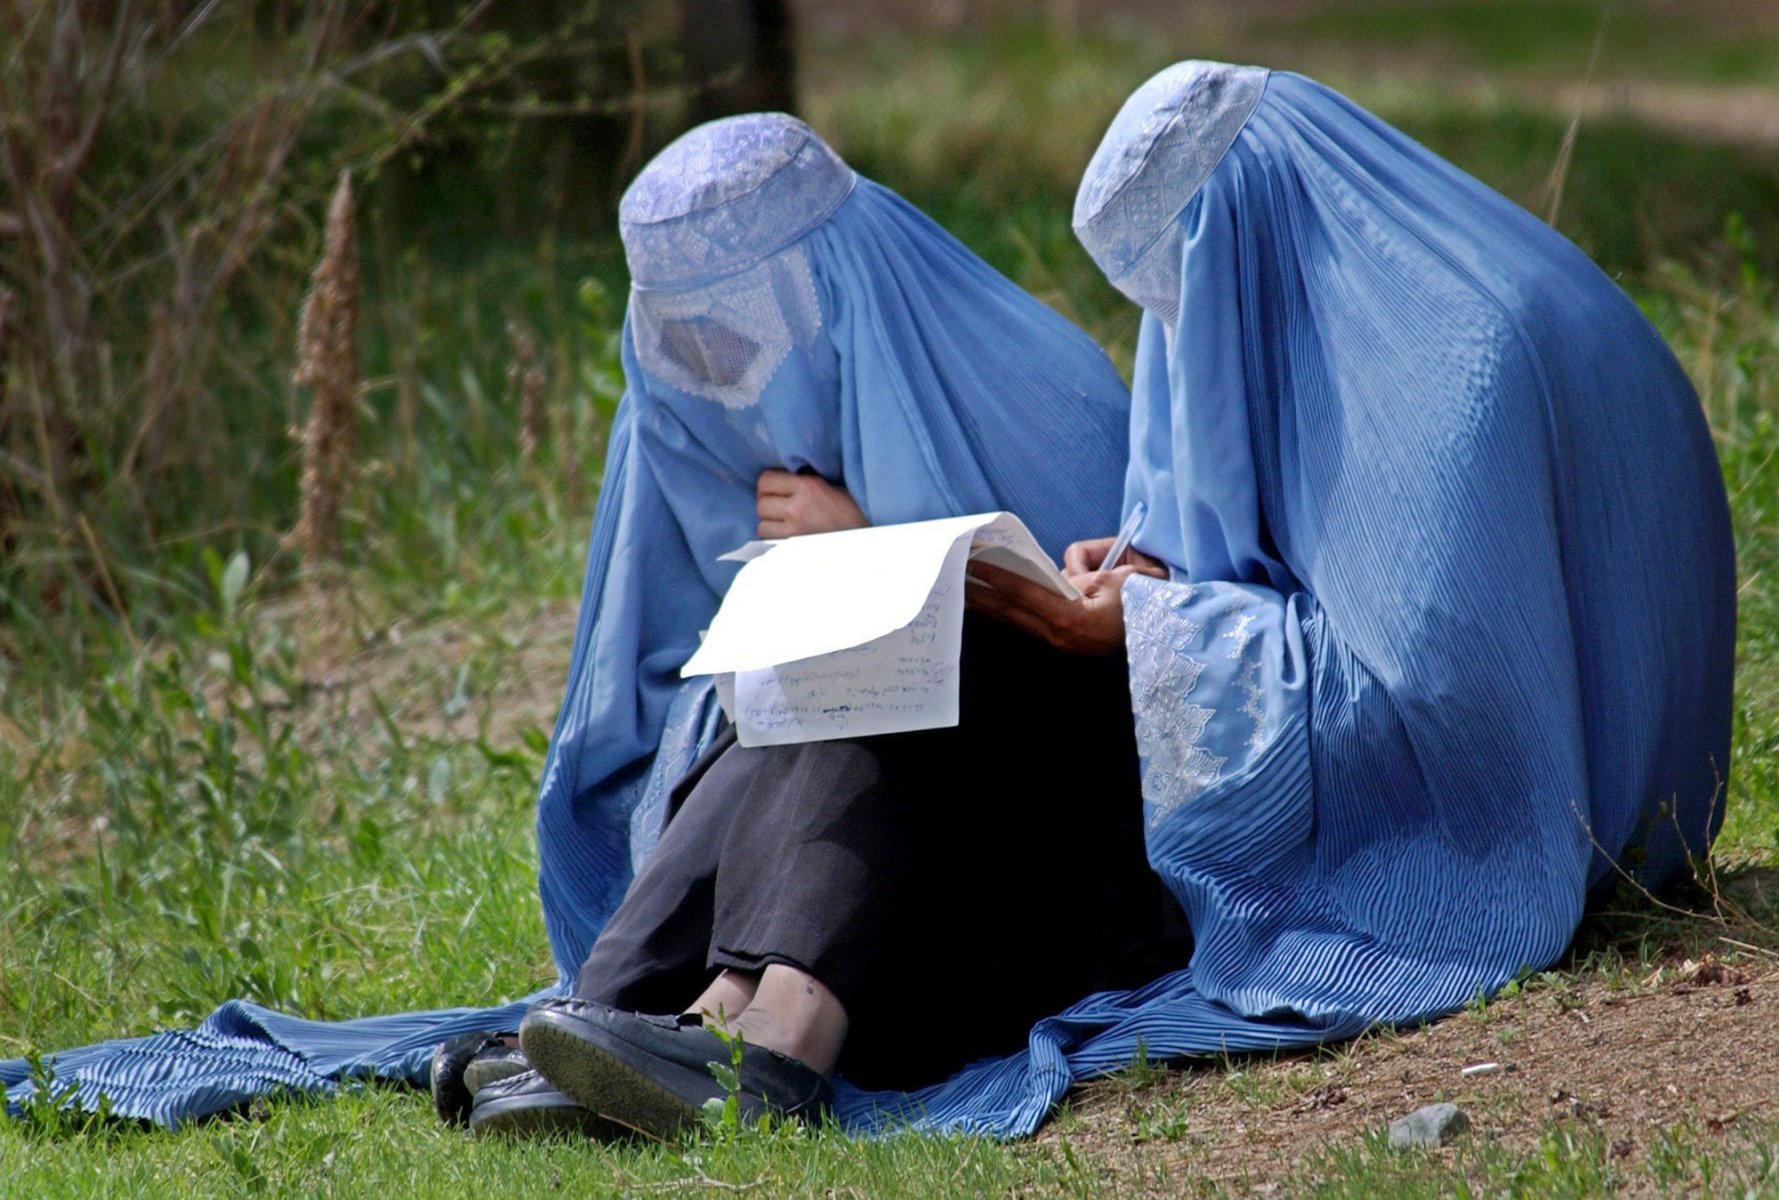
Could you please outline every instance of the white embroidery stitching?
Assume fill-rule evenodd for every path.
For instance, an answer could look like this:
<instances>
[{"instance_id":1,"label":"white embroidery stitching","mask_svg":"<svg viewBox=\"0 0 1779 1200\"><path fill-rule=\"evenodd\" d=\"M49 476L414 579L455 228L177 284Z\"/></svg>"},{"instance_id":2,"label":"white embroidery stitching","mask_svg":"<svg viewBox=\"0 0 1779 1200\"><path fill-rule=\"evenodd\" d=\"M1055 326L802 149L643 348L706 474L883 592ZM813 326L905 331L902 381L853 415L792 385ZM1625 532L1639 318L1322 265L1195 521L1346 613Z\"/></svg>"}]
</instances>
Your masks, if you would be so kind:
<instances>
[{"instance_id":1,"label":"white embroidery stitching","mask_svg":"<svg viewBox=\"0 0 1779 1200\"><path fill-rule=\"evenodd\" d=\"M674 291L633 291L631 297L631 332L640 366L650 374L683 391L715 401L732 410L753 406L793 346L811 347L823 324L817 292L804 248L796 245L744 271L708 286Z\"/></svg>"},{"instance_id":2,"label":"white embroidery stitching","mask_svg":"<svg viewBox=\"0 0 1779 1200\"><path fill-rule=\"evenodd\" d=\"M1227 656L1231 661L1240 661L1254 635L1251 628L1254 621L1253 613L1241 612L1233 626L1222 635L1223 640L1230 640L1232 644Z\"/></svg>"},{"instance_id":3,"label":"white embroidery stitching","mask_svg":"<svg viewBox=\"0 0 1779 1200\"><path fill-rule=\"evenodd\" d=\"M1183 610L1196 593L1190 585L1149 586L1127 592L1139 602L1127 613L1127 644L1132 681L1137 743L1143 763L1142 797L1150 810L1151 826L1167 813L1197 797L1218 779L1227 757L1215 755L1198 744L1216 711L1190 699L1206 663L1185 652L1195 645L1203 631L1202 624L1185 616Z\"/></svg>"},{"instance_id":4,"label":"white embroidery stitching","mask_svg":"<svg viewBox=\"0 0 1779 1200\"><path fill-rule=\"evenodd\" d=\"M791 245L833 213L855 187L857 176L806 124L783 114L751 114L701 125L662 151L637 178L620 203L620 228L632 281L644 289L694 286L746 268Z\"/></svg>"},{"instance_id":5,"label":"white embroidery stitching","mask_svg":"<svg viewBox=\"0 0 1779 1200\"><path fill-rule=\"evenodd\" d=\"M1263 95L1268 74L1265 69L1189 60L1164 69L1139 88L1126 102L1091 159L1077 195L1073 225L1085 248L1117 288L1139 305L1155 313L1170 328L1177 322L1183 236L1179 215L1227 152Z\"/></svg>"},{"instance_id":6,"label":"white embroidery stitching","mask_svg":"<svg viewBox=\"0 0 1779 1200\"><path fill-rule=\"evenodd\" d=\"M1237 682L1246 697L1240 711L1251 718L1255 725L1246 744L1252 749L1257 750L1263 749L1266 741L1266 716L1262 703L1262 690L1259 683L1260 663L1258 659L1247 663Z\"/></svg>"}]
</instances>

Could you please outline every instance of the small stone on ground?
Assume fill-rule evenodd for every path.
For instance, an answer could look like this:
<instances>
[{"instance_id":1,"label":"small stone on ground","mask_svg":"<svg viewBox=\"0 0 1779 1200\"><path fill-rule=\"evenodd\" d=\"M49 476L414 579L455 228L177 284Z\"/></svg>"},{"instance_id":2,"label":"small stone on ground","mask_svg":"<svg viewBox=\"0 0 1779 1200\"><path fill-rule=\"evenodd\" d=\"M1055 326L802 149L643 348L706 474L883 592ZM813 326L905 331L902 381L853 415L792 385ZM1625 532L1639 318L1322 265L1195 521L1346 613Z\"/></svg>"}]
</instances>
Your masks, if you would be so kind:
<instances>
[{"instance_id":1,"label":"small stone on ground","mask_svg":"<svg viewBox=\"0 0 1779 1200\"><path fill-rule=\"evenodd\" d=\"M1391 1122L1388 1132L1390 1148L1400 1150L1437 1147L1448 1143L1468 1130L1470 1120L1455 1104L1441 1103L1423 1107L1408 1115Z\"/></svg>"}]
</instances>

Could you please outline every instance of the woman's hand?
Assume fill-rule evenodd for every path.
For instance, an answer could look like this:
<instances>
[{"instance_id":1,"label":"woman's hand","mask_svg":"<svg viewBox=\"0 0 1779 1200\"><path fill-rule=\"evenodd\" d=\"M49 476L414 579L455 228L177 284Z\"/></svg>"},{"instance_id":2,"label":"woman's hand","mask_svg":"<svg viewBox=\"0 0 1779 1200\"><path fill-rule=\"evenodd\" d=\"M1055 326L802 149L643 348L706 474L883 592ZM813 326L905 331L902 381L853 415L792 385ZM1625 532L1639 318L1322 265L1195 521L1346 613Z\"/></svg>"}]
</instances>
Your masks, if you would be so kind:
<instances>
[{"instance_id":1,"label":"woman's hand","mask_svg":"<svg viewBox=\"0 0 1779 1200\"><path fill-rule=\"evenodd\" d=\"M1121 591L1124 581L1137 572L1132 567L1068 576L1083 596L1073 601L1011 572L982 563L972 563L968 574L979 583L966 589L967 603L1060 649L1078 654L1105 655L1120 652L1125 644Z\"/></svg>"},{"instance_id":2,"label":"woman's hand","mask_svg":"<svg viewBox=\"0 0 1779 1200\"><path fill-rule=\"evenodd\" d=\"M1064 554L1064 573L1083 595L1072 601L1011 572L982 563L972 564L968 571L980 584L966 589L968 605L1005 621L1058 648L1075 653L1099 655L1117 653L1125 646L1121 590L1125 581L1137 573L1165 579L1167 570L1157 561L1132 549L1121 557L1125 565L1109 570L1096 569L1115 539L1105 538L1072 544Z\"/></svg>"},{"instance_id":3,"label":"woman's hand","mask_svg":"<svg viewBox=\"0 0 1779 1200\"><path fill-rule=\"evenodd\" d=\"M1066 548L1063 559L1063 572L1071 577L1126 565L1135 567L1138 573L1165 580L1169 575L1161 562L1131 547L1121 554L1119 563L1103 563L1103 558L1116 539L1111 536L1072 543Z\"/></svg>"},{"instance_id":4,"label":"woman's hand","mask_svg":"<svg viewBox=\"0 0 1779 1200\"><path fill-rule=\"evenodd\" d=\"M812 474L797 474L772 468L763 472L758 479L756 491L756 511L759 518L758 537L773 539L864 527L870 523L845 489Z\"/></svg>"}]
</instances>

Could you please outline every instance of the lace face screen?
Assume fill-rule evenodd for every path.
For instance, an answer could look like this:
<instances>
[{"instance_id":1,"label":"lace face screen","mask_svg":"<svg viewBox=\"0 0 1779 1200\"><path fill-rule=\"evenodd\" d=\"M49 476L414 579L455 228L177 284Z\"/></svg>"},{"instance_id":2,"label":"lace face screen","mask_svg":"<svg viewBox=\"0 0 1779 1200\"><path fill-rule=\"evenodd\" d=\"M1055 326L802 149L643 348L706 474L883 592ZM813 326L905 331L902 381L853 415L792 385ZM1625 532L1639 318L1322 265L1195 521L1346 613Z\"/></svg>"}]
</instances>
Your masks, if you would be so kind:
<instances>
[{"instance_id":1,"label":"lace face screen","mask_svg":"<svg viewBox=\"0 0 1779 1200\"><path fill-rule=\"evenodd\" d=\"M680 390L738 410L758 403L763 391L793 346L809 348L824 324L813 278L803 249L795 245L735 275L701 287L678 290L635 290L632 295L632 333L640 365L650 374Z\"/></svg>"}]
</instances>

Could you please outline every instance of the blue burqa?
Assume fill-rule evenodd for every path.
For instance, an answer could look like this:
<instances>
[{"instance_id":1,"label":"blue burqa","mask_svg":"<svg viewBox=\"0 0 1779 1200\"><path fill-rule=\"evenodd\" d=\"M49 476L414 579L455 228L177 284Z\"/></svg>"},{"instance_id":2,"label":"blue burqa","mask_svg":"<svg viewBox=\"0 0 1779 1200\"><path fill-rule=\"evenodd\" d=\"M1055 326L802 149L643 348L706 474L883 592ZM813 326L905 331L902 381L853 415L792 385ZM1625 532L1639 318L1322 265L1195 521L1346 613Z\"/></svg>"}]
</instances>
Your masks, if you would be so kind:
<instances>
[{"instance_id":1,"label":"blue burqa","mask_svg":"<svg viewBox=\"0 0 1779 1200\"><path fill-rule=\"evenodd\" d=\"M1111 280L1145 310L1134 372L1126 504L1148 506L1137 547L1168 565L1169 581L1133 578L1123 593L1150 862L1187 910L1196 943L1189 967L1136 993L1097 996L1034 1029L1027 1054L983 1066L888 1111L922 1111L931 1123L1029 1131L1072 1081L1127 1064L1140 1044L1151 1059L1299 1047L1444 1014L1563 954L1591 895L1623 878L1658 886L1705 851L1721 822L1729 747L1735 584L1726 494L1696 396L1671 353L1631 301L1567 240L1488 188L1329 90L1294 74L1186 62L1161 72L1127 101L1094 157L1078 194L1076 232Z\"/></svg>"},{"instance_id":2,"label":"blue burqa","mask_svg":"<svg viewBox=\"0 0 1779 1200\"><path fill-rule=\"evenodd\" d=\"M755 536L754 483L764 468L807 469L845 484L870 521L888 523L1003 509L1017 511L1051 554L1117 525L1129 395L1107 359L1082 332L1012 284L892 192L855 174L801 121L769 114L703 125L661 153L627 193L619 215L633 282L622 350L628 391L615 419L594 526L566 693L546 759L537 816L542 907L559 974L570 981L660 830L668 791L713 736L720 718L709 681L678 678L736 569L717 557ZM198 1027L53 1055L57 1083L89 1107L104 1093L114 1113L170 1125L225 1110L268 1090L328 1090L348 1076L424 1080L433 1046L460 1031L515 1028L531 997L496 1009L466 1008L324 1023L283 1016L242 1000L225 1004ZM25 1062L0 1062L12 1107L29 1093Z\"/></svg>"}]
</instances>

